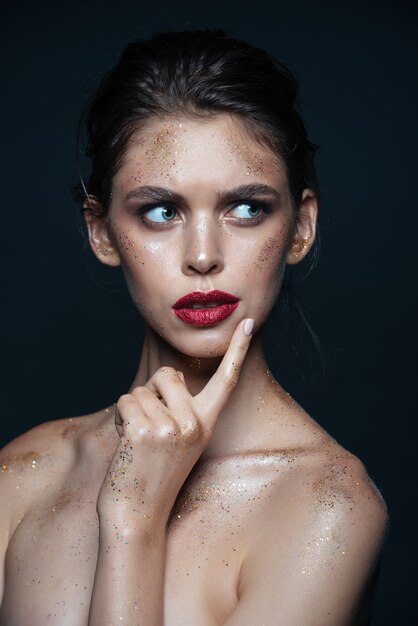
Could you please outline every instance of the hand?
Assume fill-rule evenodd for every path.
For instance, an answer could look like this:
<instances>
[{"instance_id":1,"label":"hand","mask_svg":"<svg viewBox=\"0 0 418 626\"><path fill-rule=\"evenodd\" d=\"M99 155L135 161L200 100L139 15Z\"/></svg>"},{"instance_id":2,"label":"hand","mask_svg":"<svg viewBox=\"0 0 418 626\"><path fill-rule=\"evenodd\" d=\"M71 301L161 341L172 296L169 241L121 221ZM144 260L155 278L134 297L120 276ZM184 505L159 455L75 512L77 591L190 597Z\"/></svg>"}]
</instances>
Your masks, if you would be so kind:
<instances>
[{"instance_id":1,"label":"hand","mask_svg":"<svg viewBox=\"0 0 418 626\"><path fill-rule=\"evenodd\" d=\"M183 374L170 367L161 367L144 386L134 388L131 393L122 395L115 406L115 422L120 440L99 494L97 505L99 516L109 517L121 511L132 518L166 523L181 487L211 438L219 415L237 382L251 338L243 330L245 319L236 328L226 352L217 370L200 393L193 397L188 391Z\"/></svg>"}]
</instances>

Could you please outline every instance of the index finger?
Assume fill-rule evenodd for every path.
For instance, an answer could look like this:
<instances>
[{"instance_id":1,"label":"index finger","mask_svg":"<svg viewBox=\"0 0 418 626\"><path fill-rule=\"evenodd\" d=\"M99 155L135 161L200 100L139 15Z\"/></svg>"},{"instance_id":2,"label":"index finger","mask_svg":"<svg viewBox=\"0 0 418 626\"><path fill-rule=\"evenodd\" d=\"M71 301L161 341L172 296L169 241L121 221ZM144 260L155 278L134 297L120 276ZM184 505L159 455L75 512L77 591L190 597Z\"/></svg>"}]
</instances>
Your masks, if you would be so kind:
<instances>
[{"instance_id":1,"label":"index finger","mask_svg":"<svg viewBox=\"0 0 418 626\"><path fill-rule=\"evenodd\" d=\"M226 403L232 390L235 386L238 380L242 364L245 358L251 339L254 320L248 318L240 322L234 332L227 350L218 368L201 392L194 397L194 401L202 408L202 412L206 413L207 417L216 419L219 413Z\"/></svg>"}]
</instances>

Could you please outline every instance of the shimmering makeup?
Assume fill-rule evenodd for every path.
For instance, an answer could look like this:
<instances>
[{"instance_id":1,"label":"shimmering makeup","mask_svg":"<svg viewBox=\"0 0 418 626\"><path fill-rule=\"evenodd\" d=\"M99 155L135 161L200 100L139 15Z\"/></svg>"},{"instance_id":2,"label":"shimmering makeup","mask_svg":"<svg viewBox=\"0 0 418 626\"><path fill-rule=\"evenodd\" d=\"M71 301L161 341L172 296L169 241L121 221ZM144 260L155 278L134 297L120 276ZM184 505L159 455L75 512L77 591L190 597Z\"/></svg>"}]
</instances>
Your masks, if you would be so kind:
<instances>
[{"instance_id":1,"label":"shimmering makeup","mask_svg":"<svg viewBox=\"0 0 418 626\"><path fill-rule=\"evenodd\" d=\"M277 265L279 255L283 248L283 239L276 237L269 237L255 259L254 266L260 270L264 270L266 265Z\"/></svg>"},{"instance_id":2,"label":"shimmering makeup","mask_svg":"<svg viewBox=\"0 0 418 626\"><path fill-rule=\"evenodd\" d=\"M283 167L278 157L273 156L272 158L267 159L249 147L248 142L240 141L236 135L228 134L222 136L213 134L214 140L219 142L225 146L231 151L240 159L245 163L245 176L253 176L260 175L279 167Z\"/></svg>"},{"instance_id":3,"label":"shimmering makeup","mask_svg":"<svg viewBox=\"0 0 418 626\"><path fill-rule=\"evenodd\" d=\"M286 174L273 152L255 140L238 118L220 115L201 119L177 119L155 120L133 137L123 163L113 180L113 195L110 222L121 259L122 267L133 302L149 327L186 357L197 359L218 357L225 351L230 339L230 330L237 320L234 312L229 322L220 324L214 345L209 331L202 337L197 351L186 337L185 322L173 321L172 306L179 298L192 291L219 289L244 296L246 305L239 315L257 318L256 327L262 323L273 307L280 286L288 230L291 225L292 208L288 206ZM171 221L155 211L167 205L175 212ZM197 366L201 361L191 361L186 367L200 375L203 368ZM131 178L139 171L140 183Z\"/></svg>"},{"instance_id":4,"label":"shimmering makeup","mask_svg":"<svg viewBox=\"0 0 418 626\"><path fill-rule=\"evenodd\" d=\"M70 424L63 430L61 435L63 439L67 439L74 435L80 430L81 426L80 424L73 424L71 418L69 420Z\"/></svg>"},{"instance_id":5,"label":"shimmering makeup","mask_svg":"<svg viewBox=\"0 0 418 626\"><path fill-rule=\"evenodd\" d=\"M158 174L164 178L169 178L173 173L178 175L181 171L178 165L176 156L182 144L182 138L186 130L182 122L170 121L163 124L163 127L158 132L145 152L144 163L148 172L152 172Z\"/></svg>"},{"instance_id":6,"label":"shimmering makeup","mask_svg":"<svg viewBox=\"0 0 418 626\"><path fill-rule=\"evenodd\" d=\"M329 509L333 509L337 505L345 503L349 505L352 500L352 485L347 486L347 466L342 466L335 464L331 464L327 469L323 476L315 480L312 484L312 489L315 495L315 500L318 506Z\"/></svg>"},{"instance_id":7,"label":"shimmering makeup","mask_svg":"<svg viewBox=\"0 0 418 626\"><path fill-rule=\"evenodd\" d=\"M31 451L18 455L8 455L0 459L0 465L1 473L21 472L28 468L37 469L42 461L42 455L36 451Z\"/></svg>"},{"instance_id":8,"label":"shimmering makeup","mask_svg":"<svg viewBox=\"0 0 418 626\"><path fill-rule=\"evenodd\" d=\"M250 513L255 502L271 496L271 491L275 484L275 474L291 469L299 464L307 452L300 448L263 451L245 454L237 454L229 461L224 459L212 465L206 464L186 483L180 493L170 519L171 526L175 525L179 520L200 509L202 503L210 504L218 510L218 515L225 518L225 522L229 527L237 516L245 516ZM217 467L223 468L221 474L217 473ZM230 520L226 515L230 513ZM231 475L229 479L227 473Z\"/></svg>"}]
</instances>

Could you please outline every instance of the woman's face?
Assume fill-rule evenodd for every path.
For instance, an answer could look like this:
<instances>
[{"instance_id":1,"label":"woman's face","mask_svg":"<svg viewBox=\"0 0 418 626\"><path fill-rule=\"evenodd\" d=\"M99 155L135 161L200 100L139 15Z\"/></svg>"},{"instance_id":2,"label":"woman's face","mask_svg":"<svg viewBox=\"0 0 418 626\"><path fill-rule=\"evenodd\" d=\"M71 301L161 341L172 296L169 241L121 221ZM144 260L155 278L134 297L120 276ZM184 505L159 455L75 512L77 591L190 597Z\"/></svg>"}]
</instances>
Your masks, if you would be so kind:
<instances>
[{"instance_id":1,"label":"woman's face","mask_svg":"<svg viewBox=\"0 0 418 626\"><path fill-rule=\"evenodd\" d=\"M304 223L299 224L292 207L284 168L271 150L257 142L248 132L240 120L226 114L201 119L162 119L151 122L133 138L125 154L123 162L112 182L112 200L108 220L87 218L92 246L100 260L111 265L121 264L132 299L146 323L177 350L189 356L212 357L224 354L236 325L242 318L255 318L255 331L262 326L277 299L286 262L297 262L290 247L297 237L315 236L316 205L314 197L305 198ZM209 292L214 290L225 292L238 298L238 305L227 318L204 326L188 323L174 313L173 304L190 292Z\"/></svg>"}]
</instances>

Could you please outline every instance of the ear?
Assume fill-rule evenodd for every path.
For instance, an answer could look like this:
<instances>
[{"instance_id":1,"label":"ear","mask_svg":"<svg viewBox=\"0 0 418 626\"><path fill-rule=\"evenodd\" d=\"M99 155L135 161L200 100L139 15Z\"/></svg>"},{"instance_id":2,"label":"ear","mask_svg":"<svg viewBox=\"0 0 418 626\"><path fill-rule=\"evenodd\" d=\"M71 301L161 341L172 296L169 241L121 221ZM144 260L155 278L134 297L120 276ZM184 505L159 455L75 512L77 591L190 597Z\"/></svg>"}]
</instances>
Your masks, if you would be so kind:
<instances>
[{"instance_id":1,"label":"ear","mask_svg":"<svg viewBox=\"0 0 418 626\"><path fill-rule=\"evenodd\" d=\"M113 242L112 236L109 227L109 222L106 216L102 216L102 208L100 202L93 196L89 195L84 202L83 207L83 213L87 229L91 248L98 260L107 265L115 267L121 265L119 254Z\"/></svg>"},{"instance_id":2,"label":"ear","mask_svg":"<svg viewBox=\"0 0 418 626\"><path fill-rule=\"evenodd\" d=\"M307 255L315 240L318 211L318 202L315 193L309 189L305 189L302 196L302 200L297 212L296 222L293 236L290 241L286 259L287 264L291 265L299 262Z\"/></svg>"}]
</instances>

